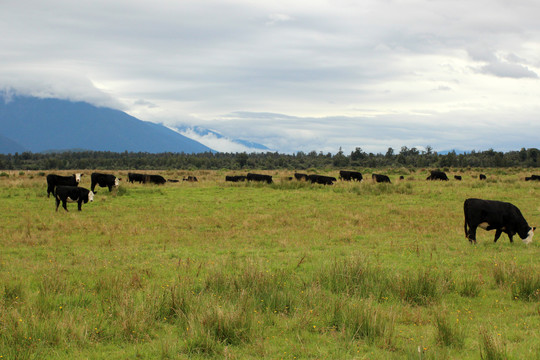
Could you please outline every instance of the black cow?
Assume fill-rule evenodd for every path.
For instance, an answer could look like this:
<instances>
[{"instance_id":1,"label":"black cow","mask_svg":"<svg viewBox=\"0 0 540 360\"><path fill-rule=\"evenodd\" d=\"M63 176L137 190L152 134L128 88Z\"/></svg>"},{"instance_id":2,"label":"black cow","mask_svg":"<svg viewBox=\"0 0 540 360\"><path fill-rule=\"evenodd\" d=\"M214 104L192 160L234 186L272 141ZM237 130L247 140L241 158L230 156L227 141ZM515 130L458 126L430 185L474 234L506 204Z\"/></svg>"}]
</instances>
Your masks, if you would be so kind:
<instances>
[{"instance_id":1,"label":"black cow","mask_svg":"<svg viewBox=\"0 0 540 360\"><path fill-rule=\"evenodd\" d=\"M388 183L392 183L387 175L376 174L372 174L372 180L378 183L382 183L384 182Z\"/></svg>"},{"instance_id":2,"label":"black cow","mask_svg":"<svg viewBox=\"0 0 540 360\"><path fill-rule=\"evenodd\" d=\"M308 175L303 173L295 173L294 176L296 180L301 181L308 181Z\"/></svg>"},{"instance_id":3,"label":"black cow","mask_svg":"<svg viewBox=\"0 0 540 360\"><path fill-rule=\"evenodd\" d=\"M180 181L176 179L167 179L167 182L176 183L177 183Z\"/></svg>"},{"instance_id":4,"label":"black cow","mask_svg":"<svg viewBox=\"0 0 540 360\"><path fill-rule=\"evenodd\" d=\"M91 190L94 194L96 185L98 185L101 187L108 187L109 191L112 191L112 187L118 187L119 185L119 179L115 176L110 174L98 173L95 172L91 174Z\"/></svg>"},{"instance_id":5,"label":"black cow","mask_svg":"<svg viewBox=\"0 0 540 360\"><path fill-rule=\"evenodd\" d=\"M479 180L486 180L487 179L485 174L480 174L479 176Z\"/></svg>"},{"instance_id":6,"label":"black cow","mask_svg":"<svg viewBox=\"0 0 540 360\"><path fill-rule=\"evenodd\" d=\"M235 182L246 181L247 177L243 175L239 175L237 176L226 176L225 181Z\"/></svg>"},{"instance_id":7,"label":"black cow","mask_svg":"<svg viewBox=\"0 0 540 360\"><path fill-rule=\"evenodd\" d=\"M144 175L144 178L143 183L151 183L161 185L166 183L166 179L163 176L159 175Z\"/></svg>"},{"instance_id":8,"label":"black cow","mask_svg":"<svg viewBox=\"0 0 540 360\"><path fill-rule=\"evenodd\" d=\"M145 175L140 173L128 173L128 182L133 183L136 181L140 183L144 183L145 177Z\"/></svg>"},{"instance_id":9,"label":"black cow","mask_svg":"<svg viewBox=\"0 0 540 360\"><path fill-rule=\"evenodd\" d=\"M67 206L67 202L78 202L78 211L82 211L82 203L92 202L94 197L94 193L85 188L74 186L57 186L55 195L56 203L56 212L61 201L64 209L68 212Z\"/></svg>"},{"instance_id":10,"label":"black cow","mask_svg":"<svg viewBox=\"0 0 540 360\"><path fill-rule=\"evenodd\" d=\"M426 180L436 180L447 181L449 180L445 172L434 170L432 170L430 176L427 177Z\"/></svg>"},{"instance_id":11,"label":"black cow","mask_svg":"<svg viewBox=\"0 0 540 360\"><path fill-rule=\"evenodd\" d=\"M68 176L63 176L52 174L47 175L46 179L47 181L47 197L50 197L51 192L55 196L55 187L63 185L64 186L78 186L82 175L84 174L78 173Z\"/></svg>"},{"instance_id":12,"label":"black cow","mask_svg":"<svg viewBox=\"0 0 540 360\"><path fill-rule=\"evenodd\" d=\"M334 177L327 176L321 175L310 175L309 174L308 179L311 183L314 183L326 185L334 185L332 184L338 180Z\"/></svg>"},{"instance_id":13,"label":"black cow","mask_svg":"<svg viewBox=\"0 0 540 360\"><path fill-rule=\"evenodd\" d=\"M404 180L405 179L403 175L402 174L399 178L399 180Z\"/></svg>"},{"instance_id":14,"label":"black cow","mask_svg":"<svg viewBox=\"0 0 540 360\"><path fill-rule=\"evenodd\" d=\"M470 198L465 200L464 205L464 209L465 221L464 226L466 238L472 243L476 243L476 229L479 227L485 230L491 230L496 229L494 241L495 243L499 238L503 231L508 235L510 242L513 242L513 235L518 234L523 241L528 244L532 241L535 228L530 227L520 211L516 206L510 203L498 201Z\"/></svg>"},{"instance_id":15,"label":"black cow","mask_svg":"<svg viewBox=\"0 0 540 360\"><path fill-rule=\"evenodd\" d=\"M268 175L260 174L248 173L247 176L247 180L249 181L253 181L266 182L269 184L273 183L272 176Z\"/></svg>"},{"instance_id":16,"label":"black cow","mask_svg":"<svg viewBox=\"0 0 540 360\"><path fill-rule=\"evenodd\" d=\"M526 176L525 181L540 181L540 175L531 175L531 177L527 177Z\"/></svg>"},{"instance_id":17,"label":"black cow","mask_svg":"<svg viewBox=\"0 0 540 360\"><path fill-rule=\"evenodd\" d=\"M186 176L188 177L184 177L183 180L183 181L194 182L198 182L198 179L194 176Z\"/></svg>"},{"instance_id":18,"label":"black cow","mask_svg":"<svg viewBox=\"0 0 540 360\"><path fill-rule=\"evenodd\" d=\"M362 181L363 179L362 174L359 172L353 171L349 171L341 170L340 173L340 179L342 180L351 181L353 180L358 181Z\"/></svg>"},{"instance_id":19,"label":"black cow","mask_svg":"<svg viewBox=\"0 0 540 360\"><path fill-rule=\"evenodd\" d=\"M454 179L460 181L462 180L462 176L456 175L454 175Z\"/></svg>"}]
</instances>

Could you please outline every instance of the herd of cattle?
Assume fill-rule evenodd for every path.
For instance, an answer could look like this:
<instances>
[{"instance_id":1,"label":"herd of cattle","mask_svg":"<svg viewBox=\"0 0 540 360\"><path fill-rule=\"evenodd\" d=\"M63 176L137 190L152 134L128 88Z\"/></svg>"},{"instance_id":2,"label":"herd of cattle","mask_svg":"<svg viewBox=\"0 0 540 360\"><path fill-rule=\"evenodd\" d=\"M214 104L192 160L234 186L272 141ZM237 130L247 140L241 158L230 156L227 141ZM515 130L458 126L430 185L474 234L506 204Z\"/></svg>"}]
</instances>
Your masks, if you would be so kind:
<instances>
[{"instance_id":1,"label":"herd of cattle","mask_svg":"<svg viewBox=\"0 0 540 360\"><path fill-rule=\"evenodd\" d=\"M531 242L536 228L529 226L519 209L513 204L499 201L470 198L465 200L464 205L465 222L464 227L466 238L472 243L476 243L476 229L479 227L485 230L496 230L494 241L496 242L503 232L507 234L511 243L516 233L527 245ZM55 198L57 211L61 201L63 208L67 211L67 202L78 202L78 211L81 211L82 203L93 202L96 186L105 187L110 191L115 187L119 187L119 179L115 175L93 172L91 176L91 186L90 190L78 186L83 174L74 174L70 176L63 176L52 174L47 175L47 197L52 193ZM148 183L161 185L167 182L179 182L173 178L166 180L162 175L156 175L133 173L128 173L128 182ZM331 185L338 180L335 177L311 174L295 173L294 178L298 181L305 181L318 184ZM246 181L266 182L270 185L273 181L271 175L249 173L245 175L226 176L225 181L235 182ZM340 175L340 180L347 181L363 181L361 172L341 170ZM445 172L439 171L432 171L426 180L435 180L448 181L449 179ZM372 174L372 181L379 183L391 183L388 175ZM524 179L527 181L540 181L540 175L533 175ZM195 176L183 177L183 181L194 182L198 181ZM486 176L481 174L478 179L485 180ZM455 175L454 180L461 180L461 176ZM293 176L288 179L293 180Z\"/></svg>"}]
</instances>

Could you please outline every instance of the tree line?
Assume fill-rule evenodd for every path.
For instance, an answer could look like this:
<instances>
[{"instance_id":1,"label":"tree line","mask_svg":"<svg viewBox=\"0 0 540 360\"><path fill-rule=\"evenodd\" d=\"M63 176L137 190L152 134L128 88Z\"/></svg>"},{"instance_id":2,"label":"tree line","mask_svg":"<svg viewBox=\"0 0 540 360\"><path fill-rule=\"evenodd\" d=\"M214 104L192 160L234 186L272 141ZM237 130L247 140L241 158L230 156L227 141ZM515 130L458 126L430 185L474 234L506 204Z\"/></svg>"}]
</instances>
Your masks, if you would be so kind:
<instances>
[{"instance_id":1,"label":"tree line","mask_svg":"<svg viewBox=\"0 0 540 360\"><path fill-rule=\"evenodd\" d=\"M212 170L227 169L231 170L252 169L272 170L277 169L300 170L313 169L339 169L361 167L377 168L388 167L424 168L471 167L492 167L496 168L509 167L535 168L539 167L540 150L534 148L522 149L518 151L498 152L492 149L484 151L473 151L466 153L449 152L442 154L432 151L431 147L421 150L403 146L398 153L390 147L385 154L366 153L359 147L349 154L345 154L341 149L335 154L312 151L308 153L281 154L276 152L256 153L217 153L209 152L196 154L174 153L115 152L95 151L72 151L48 153L35 153L27 152L4 155L0 154L0 170L50 170L91 169L119 170L123 169L156 170L176 169L195 170Z\"/></svg>"}]
</instances>

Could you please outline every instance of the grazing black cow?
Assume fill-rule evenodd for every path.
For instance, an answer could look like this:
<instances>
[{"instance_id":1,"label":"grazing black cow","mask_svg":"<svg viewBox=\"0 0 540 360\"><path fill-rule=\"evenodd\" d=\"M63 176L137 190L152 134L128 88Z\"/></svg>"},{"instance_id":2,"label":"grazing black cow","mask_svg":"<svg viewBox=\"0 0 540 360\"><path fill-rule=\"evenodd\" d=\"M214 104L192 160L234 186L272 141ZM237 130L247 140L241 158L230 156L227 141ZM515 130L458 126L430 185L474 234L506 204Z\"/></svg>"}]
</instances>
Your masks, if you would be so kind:
<instances>
[{"instance_id":1,"label":"grazing black cow","mask_svg":"<svg viewBox=\"0 0 540 360\"><path fill-rule=\"evenodd\" d=\"M59 204L62 202L62 205L65 210L68 211L67 206L67 202L78 202L78 211L82 211L82 203L92 202L94 197L94 193L85 188L74 186L57 186L55 195L56 203L56 211L58 211Z\"/></svg>"},{"instance_id":2,"label":"grazing black cow","mask_svg":"<svg viewBox=\"0 0 540 360\"><path fill-rule=\"evenodd\" d=\"M237 176L226 176L225 181L235 182L246 181L247 177L243 175L239 175Z\"/></svg>"},{"instance_id":3,"label":"grazing black cow","mask_svg":"<svg viewBox=\"0 0 540 360\"><path fill-rule=\"evenodd\" d=\"M480 174L479 176L479 180L486 180L487 179L485 174Z\"/></svg>"},{"instance_id":4,"label":"grazing black cow","mask_svg":"<svg viewBox=\"0 0 540 360\"><path fill-rule=\"evenodd\" d=\"M167 179L167 182L176 183L177 183L180 181L176 179Z\"/></svg>"},{"instance_id":5,"label":"grazing black cow","mask_svg":"<svg viewBox=\"0 0 540 360\"><path fill-rule=\"evenodd\" d=\"M321 175L310 175L309 174L308 179L311 183L314 183L326 185L334 185L332 184L338 180L334 177L327 176Z\"/></svg>"},{"instance_id":6,"label":"grazing black cow","mask_svg":"<svg viewBox=\"0 0 540 360\"><path fill-rule=\"evenodd\" d=\"M109 174L99 173L95 172L91 174L91 190L94 194L96 185L98 185L101 187L108 187L109 191L112 191L112 187L118 187L119 185L119 180L116 176Z\"/></svg>"},{"instance_id":7,"label":"grazing black cow","mask_svg":"<svg viewBox=\"0 0 540 360\"><path fill-rule=\"evenodd\" d=\"M188 177L184 177L183 180L183 181L194 182L198 182L198 179L194 176L186 176Z\"/></svg>"},{"instance_id":8,"label":"grazing black cow","mask_svg":"<svg viewBox=\"0 0 540 360\"><path fill-rule=\"evenodd\" d=\"M462 180L462 176L456 175L454 175L454 179L460 181Z\"/></svg>"},{"instance_id":9,"label":"grazing black cow","mask_svg":"<svg viewBox=\"0 0 540 360\"><path fill-rule=\"evenodd\" d=\"M449 180L445 172L442 171L432 170L430 176L427 177L426 180L436 180L447 181Z\"/></svg>"},{"instance_id":10,"label":"grazing black cow","mask_svg":"<svg viewBox=\"0 0 540 360\"><path fill-rule=\"evenodd\" d=\"M247 176L247 180L250 181L266 182L269 184L271 184L273 182L272 177L271 175L257 174L252 173L248 173Z\"/></svg>"},{"instance_id":11,"label":"grazing black cow","mask_svg":"<svg viewBox=\"0 0 540 360\"><path fill-rule=\"evenodd\" d=\"M531 175L530 177L526 177L525 180L526 181L540 181L540 175Z\"/></svg>"},{"instance_id":12,"label":"grazing black cow","mask_svg":"<svg viewBox=\"0 0 540 360\"><path fill-rule=\"evenodd\" d=\"M136 181L140 183L144 183L145 179L145 175L140 173L128 173L128 182L133 183Z\"/></svg>"},{"instance_id":13,"label":"grazing black cow","mask_svg":"<svg viewBox=\"0 0 540 360\"><path fill-rule=\"evenodd\" d=\"M63 185L64 186L77 186L80 182L82 174L81 173L77 173L70 176L63 176L52 174L47 175L46 179L47 181L47 197L50 197L51 192L55 196L55 187Z\"/></svg>"},{"instance_id":14,"label":"grazing black cow","mask_svg":"<svg viewBox=\"0 0 540 360\"><path fill-rule=\"evenodd\" d=\"M340 173L340 178L341 180L352 181L352 180L359 181L359 182L363 180L362 174L359 172L353 171L349 171L341 170Z\"/></svg>"},{"instance_id":15,"label":"grazing black cow","mask_svg":"<svg viewBox=\"0 0 540 360\"><path fill-rule=\"evenodd\" d=\"M402 174L399 178L399 180L404 180L405 179L403 175Z\"/></svg>"},{"instance_id":16,"label":"grazing black cow","mask_svg":"<svg viewBox=\"0 0 540 360\"><path fill-rule=\"evenodd\" d=\"M387 175L376 174L372 174L372 180L378 183L386 182L388 183L392 183Z\"/></svg>"},{"instance_id":17,"label":"grazing black cow","mask_svg":"<svg viewBox=\"0 0 540 360\"><path fill-rule=\"evenodd\" d=\"M144 179L143 183L151 183L161 185L166 183L166 179L163 176L159 175L144 175Z\"/></svg>"},{"instance_id":18,"label":"grazing black cow","mask_svg":"<svg viewBox=\"0 0 540 360\"><path fill-rule=\"evenodd\" d=\"M307 181L308 179L308 175L303 173L295 173L294 176L295 179L299 181Z\"/></svg>"},{"instance_id":19,"label":"grazing black cow","mask_svg":"<svg viewBox=\"0 0 540 360\"><path fill-rule=\"evenodd\" d=\"M495 243L499 238L503 231L508 235L510 242L513 242L513 235L518 234L523 241L528 244L531 243L535 228L530 227L520 211L516 206L510 203L498 201L470 198L465 200L464 205L464 209L465 221L464 226L466 238L472 243L476 243L476 229L479 227L485 230L491 230L496 229L494 241Z\"/></svg>"}]
</instances>

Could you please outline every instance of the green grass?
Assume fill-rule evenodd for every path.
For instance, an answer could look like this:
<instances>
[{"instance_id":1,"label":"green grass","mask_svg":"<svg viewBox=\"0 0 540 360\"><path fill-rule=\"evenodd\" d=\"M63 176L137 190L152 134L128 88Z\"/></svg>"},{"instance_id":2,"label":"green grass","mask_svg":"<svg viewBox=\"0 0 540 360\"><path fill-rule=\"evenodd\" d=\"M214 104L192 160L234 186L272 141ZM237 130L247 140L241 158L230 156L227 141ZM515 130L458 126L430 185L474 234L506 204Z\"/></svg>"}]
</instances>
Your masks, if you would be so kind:
<instances>
[{"instance_id":1,"label":"green grass","mask_svg":"<svg viewBox=\"0 0 540 360\"><path fill-rule=\"evenodd\" d=\"M532 359L540 357L540 340L537 335L540 324L540 237L527 246L517 239L512 245L505 236L493 244L494 232L477 231L478 244L473 246L465 239L463 227L463 202L468 196L509 201L518 206L531 226L540 224L539 185L522 179L530 171L481 169L491 180L481 183L475 178L479 169L449 172L463 175L464 181L426 182L427 171L418 169L399 182L399 173L390 172L393 184L343 183L327 186L285 180L292 172L265 172L274 176L275 184L225 183L226 170L193 172L201 182L155 186L124 183L112 193L100 188L93 203L85 204L79 213L76 204L68 204L69 212L55 211L54 199L46 197L45 178L37 172L9 171L0 180L0 357L8 359L191 359L330 359L420 359ZM168 171L165 177L179 178L187 172ZM81 185L88 188L88 176Z\"/></svg>"}]
</instances>

